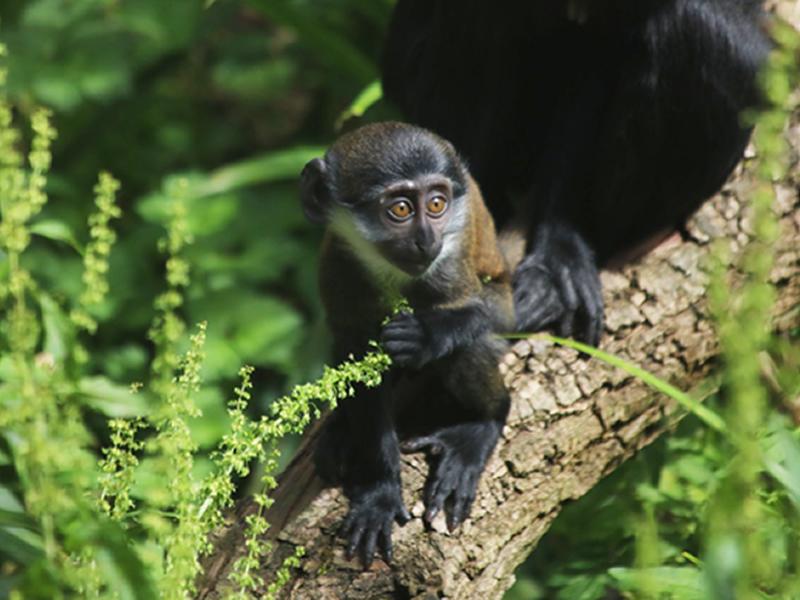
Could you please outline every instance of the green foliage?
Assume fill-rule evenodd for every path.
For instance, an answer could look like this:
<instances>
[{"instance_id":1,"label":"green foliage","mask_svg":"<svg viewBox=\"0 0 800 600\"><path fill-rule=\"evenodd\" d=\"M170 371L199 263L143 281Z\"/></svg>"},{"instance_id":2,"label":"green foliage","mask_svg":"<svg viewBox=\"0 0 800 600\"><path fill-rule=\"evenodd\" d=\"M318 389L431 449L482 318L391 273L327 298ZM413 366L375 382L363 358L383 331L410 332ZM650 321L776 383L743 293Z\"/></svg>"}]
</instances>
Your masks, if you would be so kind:
<instances>
[{"instance_id":1,"label":"green foliage","mask_svg":"<svg viewBox=\"0 0 800 600\"><path fill-rule=\"evenodd\" d=\"M89 447L93 437L83 419L77 381L71 376L69 346L52 342L54 334L42 335L43 330L62 327L62 340L76 337L63 313L38 287L36 281L22 264L23 253L32 242L28 222L40 212L48 199L44 191L51 160L50 145L55 136L47 111L35 110L30 123L33 134L26 166L14 146L21 137L12 124L10 106L4 96L0 98L0 137L4 142L0 172L0 208L3 220L0 241L8 265L2 281L4 322L0 362L5 363L0 406L0 428L6 462L13 470L12 486L3 485L4 507L0 523L12 559L26 566L13 586L33 596L56 597L69 589L88 595L98 595L101 582L124 594L138 588L144 598L151 587L138 559L117 524L101 515L90 498L97 481L96 460ZM94 247L91 254L95 261L91 268L93 281L103 291L105 269L95 267L108 255ZM98 187L96 201L107 213L114 212L107 185ZM94 241L114 236L104 222ZM91 304L96 297L79 299L84 306Z\"/></svg>"},{"instance_id":2,"label":"green foliage","mask_svg":"<svg viewBox=\"0 0 800 600\"><path fill-rule=\"evenodd\" d=\"M88 312L103 302L109 291L106 275L109 269L108 261L111 249L116 239L116 234L109 226L110 220L120 217L121 211L114 200L120 184L107 173L102 173L94 190L96 199L97 211L89 217L89 224L91 240L84 253L83 266L83 280L84 288L79 300L79 307L72 312L71 319L79 327L93 334L97 328L97 322Z\"/></svg>"}]
</instances>

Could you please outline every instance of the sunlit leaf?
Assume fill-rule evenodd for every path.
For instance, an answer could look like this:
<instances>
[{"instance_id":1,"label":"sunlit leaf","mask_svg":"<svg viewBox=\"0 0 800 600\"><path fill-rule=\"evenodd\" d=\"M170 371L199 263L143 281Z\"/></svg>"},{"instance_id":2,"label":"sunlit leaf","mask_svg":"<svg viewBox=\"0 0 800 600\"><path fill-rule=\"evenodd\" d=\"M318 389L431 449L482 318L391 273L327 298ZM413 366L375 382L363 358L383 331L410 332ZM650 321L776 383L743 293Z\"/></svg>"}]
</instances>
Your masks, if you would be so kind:
<instances>
[{"instance_id":1,"label":"sunlit leaf","mask_svg":"<svg viewBox=\"0 0 800 600\"><path fill-rule=\"evenodd\" d=\"M348 119L362 116L366 111L383 97L383 92L380 80L375 80L366 86L358 95L353 102L338 118L336 122L336 128L339 129Z\"/></svg>"},{"instance_id":2,"label":"sunlit leaf","mask_svg":"<svg viewBox=\"0 0 800 600\"><path fill-rule=\"evenodd\" d=\"M677 600L707 600L709 596L701 571L693 567L657 567L646 569L612 568L609 573L623 591L632 593L643 592L652 593L664 598L671 598Z\"/></svg>"},{"instance_id":3,"label":"sunlit leaf","mask_svg":"<svg viewBox=\"0 0 800 600\"><path fill-rule=\"evenodd\" d=\"M79 384L79 390L86 404L105 415L116 418L140 416L146 413L148 404L145 392L141 391L133 393L129 387L120 385L102 376L95 376L82 378Z\"/></svg>"},{"instance_id":4,"label":"sunlit leaf","mask_svg":"<svg viewBox=\"0 0 800 600\"><path fill-rule=\"evenodd\" d=\"M51 219L43 219L33 223L30 227L30 231L35 234L52 240L66 243L75 249L77 252L82 253L83 251L74 234L65 222Z\"/></svg>"}]
</instances>

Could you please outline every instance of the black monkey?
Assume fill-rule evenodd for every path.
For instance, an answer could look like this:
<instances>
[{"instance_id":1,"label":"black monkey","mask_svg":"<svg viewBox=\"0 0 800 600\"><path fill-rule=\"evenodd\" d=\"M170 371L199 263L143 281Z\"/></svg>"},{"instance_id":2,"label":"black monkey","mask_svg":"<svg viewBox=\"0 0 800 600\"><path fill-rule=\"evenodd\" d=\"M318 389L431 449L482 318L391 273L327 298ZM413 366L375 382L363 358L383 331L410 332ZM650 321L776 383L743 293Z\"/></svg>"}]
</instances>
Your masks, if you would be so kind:
<instances>
[{"instance_id":1,"label":"black monkey","mask_svg":"<svg viewBox=\"0 0 800 600\"><path fill-rule=\"evenodd\" d=\"M750 134L741 112L759 101L756 76L769 48L760 0L537 0L493 3L480 0L399 0L390 26L383 67L384 90L410 120L449 139L467 161L501 230L511 219L523 224L528 241L527 255L515 271L513 285L518 328L525 331L554 327L558 333L597 343L602 331L603 307L597 269L615 257L677 229L703 200L718 190L741 156Z\"/></svg>"},{"instance_id":2,"label":"black monkey","mask_svg":"<svg viewBox=\"0 0 800 600\"><path fill-rule=\"evenodd\" d=\"M351 506L342 529L351 556L358 549L366 566L371 563L377 545L390 561L392 522L410 519L401 495L398 430L409 437L403 444L404 451L427 451L432 462L424 496L428 523L446 506L448 527L455 528L468 516L481 472L497 441L508 412L509 397L496 366L503 345L492 333L514 328L510 273L496 240L494 226L478 188L451 145L425 129L397 123L367 125L338 139L325 155L307 164L300 180L304 211L311 221L327 224L320 267L321 294L334 340L335 360L368 350L368 341L379 339L394 363L387 379L379 388L359 390L356 397L343 402L326 421L316 453L317 469L325 479L342 484ZM402 313L381 325L399 297L407 299L414 313Z\"/></svg>"}]
</instances>

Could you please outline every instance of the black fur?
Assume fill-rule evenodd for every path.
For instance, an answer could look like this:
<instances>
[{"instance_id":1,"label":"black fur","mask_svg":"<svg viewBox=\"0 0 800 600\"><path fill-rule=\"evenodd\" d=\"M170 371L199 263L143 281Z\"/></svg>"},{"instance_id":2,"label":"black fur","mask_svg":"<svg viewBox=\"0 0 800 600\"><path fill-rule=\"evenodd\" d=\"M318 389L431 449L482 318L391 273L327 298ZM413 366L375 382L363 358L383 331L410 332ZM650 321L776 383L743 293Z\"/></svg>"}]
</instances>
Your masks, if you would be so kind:
<instances>
[{"instance_id":1,"label":"black fur","mask_svg":"<svg viewBox=\"0 0 800 600\"><path fill-rule=\"evenodd\" d=\"M596 344L601 334L603 311L597 268L613 257L665 231L674 230L708 197L718 190L741 156L750 132L742 117L743 110L759 102L755 76L770 46L763 31L761 2L754 0L547 0L494 3L477 0L399 0L390 29L383 72L385 93L410 119L450 140L467 160L500 227L521 213L528 229L529 253L515 275L515 299L519 329L553 328Z\"/></svg>"}]
</instances>

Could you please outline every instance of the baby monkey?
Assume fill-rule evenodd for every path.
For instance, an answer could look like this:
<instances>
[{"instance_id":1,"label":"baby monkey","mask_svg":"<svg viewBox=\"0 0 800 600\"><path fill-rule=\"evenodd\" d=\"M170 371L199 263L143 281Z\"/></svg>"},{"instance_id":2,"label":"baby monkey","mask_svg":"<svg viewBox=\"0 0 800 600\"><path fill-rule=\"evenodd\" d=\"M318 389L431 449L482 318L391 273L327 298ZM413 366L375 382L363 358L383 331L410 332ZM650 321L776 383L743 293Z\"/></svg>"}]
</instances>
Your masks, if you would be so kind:
<instances>
[{"instance_id":1,"label":"baby monkey","mask_svg":"<svg viewBox=\"0 0 800 600\"><path fill-rule=\"evenodd\" d=\"M366 566L371 564L377 547L390 562L393 521L403 524L411 518L401 494L399 453L425 451L431 467L424 493L426 524L444 509L448 527L452 530L468 517L482 470L498 439L508 412L509 398L496 365L505 345L492 334L514 329L509 268L497 242L494 225L477 186L451 144L423 128L390 122L364 126L338 139L324 156L307 163L300 180L303 211L312 222L327 224L320 266L321 295L334 341L335 361L364 354L370 340L378 340L392 359L392 367L380 387L358 390L356 397L343 401L327 420L316 454L316 467L323 478L342 485L351 507L341 529L351 557L358 551ZM383 324L400 298L406 298L413 312L402 312Z\"/></svg>"}]
</instances>

